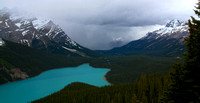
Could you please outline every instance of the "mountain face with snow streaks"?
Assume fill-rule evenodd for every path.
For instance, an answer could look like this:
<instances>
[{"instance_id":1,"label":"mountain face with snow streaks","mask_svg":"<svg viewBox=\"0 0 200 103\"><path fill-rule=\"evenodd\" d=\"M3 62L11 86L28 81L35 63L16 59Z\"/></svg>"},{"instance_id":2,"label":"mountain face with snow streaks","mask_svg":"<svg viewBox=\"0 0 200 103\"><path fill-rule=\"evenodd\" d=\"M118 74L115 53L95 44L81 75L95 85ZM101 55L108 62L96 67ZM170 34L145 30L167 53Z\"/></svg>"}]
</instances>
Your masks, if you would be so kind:
<instances>
[{"instance_id":1,"label":"mountain face with snow streaks","mask_svg":"<svg viewBox=\"0 0 200 103\"><path fill-rule=\"evenodd\" d=\"M66 55L71 56L86 56L84 57L92 56L96 55L96 53L84 47L83 47L68 37L68 36L59 26L55 24L50 20L33 17L26 17L22 15L19 15L13 14L8 10L1 10L0 13L0 38L10 41L23 44L28 46L31 47L47 51L53 53Z\"/></svg>"},{"instance_id":2,"label":"mountain face with snow streaks","mask_svg":"<svg viewBox=\"0 0 200 103\"><path fill-rule=\"evenodd\" d=\"M166 38L170 39L171 38L175 38L177 39L182 38L188 35L188 27L185 22L179 22L181 21L174 19L176 20L173 20L168 23L167 24L165 27L160 29L153 32L148 33L145 37L141 38L144 39L153 39Z\"/></svg>"},{"instance_id":3,"label":"mountain face with snow streaks","mask_svg":"<svg viewBox=\"0 0 200 103\"><path fill-rule=\"evenodd\" d=\"M155 31L147 33L146 36L145 36L138 40L133 41L121 47L112 49L107 51L99 51L99 52L108 54L117 55L136 55L141 54L155 56L176 56L181 55L184 51L185 50L184 43L184 38L188 36L189 34L188 27L185 22L182 22L178 20L173 20L168 23L167 23L165 27Z\"/></svg>"}]
</instances>

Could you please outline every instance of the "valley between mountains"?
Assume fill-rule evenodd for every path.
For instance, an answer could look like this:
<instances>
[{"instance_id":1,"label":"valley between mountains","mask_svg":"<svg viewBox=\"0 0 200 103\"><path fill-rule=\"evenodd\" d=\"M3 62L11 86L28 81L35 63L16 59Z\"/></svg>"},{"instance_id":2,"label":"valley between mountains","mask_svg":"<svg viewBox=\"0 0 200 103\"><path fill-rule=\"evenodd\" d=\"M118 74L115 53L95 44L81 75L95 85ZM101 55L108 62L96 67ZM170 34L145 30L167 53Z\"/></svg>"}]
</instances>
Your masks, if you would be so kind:
<instances>
[{"instance_id":1,"label":"valley between mountains","mask_svg":"<svg viewBox=\"0 0 200 103\"><path fill-rule=\"evenodd\" d=\"M13 13L7 9L0 11L0 37L1 37L0 41L1 47L0 46L1 62L1 83L11 82L12 81L24 79L34 76L40 73L45 70L56 68L65 67L76 66L88 62L93 66L98 67L102 67L111 68L111 70L106 76L109 82L114 83L128 82L133 81L142 73L146 73L154 71L165 72L171 67L169 66L165 66L174 62L175 58L183 53L185 49L184 46L184 37L187 37L189 35L188 31L188 27L185 23L178 20L173 20L167 23L165 27L160 29L153 32L149 32L146 36L138 40L133 41L121 47L116 48L109 50L99 51L95 51L88 49L84 47L72 40L67 35L59 26L53 23L53 21L44 19L39 19L35 17L28 18L21 15L17 15ZM126 56L128 55L135 55L133 56ZM151 66L153 65L159 65L157 66Z\"/></svg>"},{"instance_id":2,"label":"valley between mountains","mask_svg":"<svg viewBox=\"0 0 200 103\"><path fill-rule=\"evenodd\" d=\"M0 12L0 84L4 84L16 81L27 79L38 75L45 71L58 68L71 67L75 67L88 62L90 66L98 68L108 68L111 70L103 77L113 85L102 87L103 88L97 87L83 83L74 83L70 84L60 91L39 100L33 102L38 103L58 102L75 103L93 103L114 103L121 102L131 103L142 102L147 103L150 101L157 103L159 103L162 94L161 91L165 90L167 84L171 82L167 78L170 69L173 63L182 62L183 58L182 54L186 51L185 45L185 38L189 36L189 28L186 23L175 19L167 23L166 26L155 31L147 33L145 36L137 40L132 41L123 46L114 48L110 50L91 50L82 46L73 40L63 31L61 27L50 20L33 17L28 17L14 13L8 9L2 9ZM92 97L88 101L83 98L89 98L90 95Z\"/></svg>"}]
</instances>

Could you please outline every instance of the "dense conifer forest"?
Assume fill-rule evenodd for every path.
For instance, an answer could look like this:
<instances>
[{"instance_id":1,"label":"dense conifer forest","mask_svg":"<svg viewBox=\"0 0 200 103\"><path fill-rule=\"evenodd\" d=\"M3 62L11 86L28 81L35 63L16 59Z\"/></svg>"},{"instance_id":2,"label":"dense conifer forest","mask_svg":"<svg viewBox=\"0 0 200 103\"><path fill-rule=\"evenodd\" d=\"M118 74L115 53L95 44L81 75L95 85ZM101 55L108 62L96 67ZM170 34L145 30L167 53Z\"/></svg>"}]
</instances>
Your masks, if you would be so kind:
<instances>
[{"instance_id":1,"label":"dense conifer forest","mask_svg":"<svg viewBox=\"0 0 200 103\"><path fill-rule=\"evenodd\" d=\"M141 74L154 72L158 72L162 74L167 74L172 64L176 62L176 57L156 57L140 55L135 55L137 56L118 56L114 57L110 56L110 57L99 58L95 59L95 57L91 62L90 60L90 65L94 67L103 68L108 68L112 70L108 72L106 76L107 80L113 84L117 84L133 82L134 81L138 78L139 78Z\"/></svg>"},{"instance_id":2,"label":"dense conifer forest","mask_svg":"<svg viewBox=\"0 0 200 103\"><path fill-rule=\"evenodd\" d=\"M177 60L177 63L173 64L172 68L167 75L163 75L158 73L142 74L139 79L136 79L133 83L125 84L121 84L102 87L95 87L87 84L79 83L73 83L65 87L65 88L58 92L41 99L33 102L34 103L200 103L200 81L199 83L200 66L200 20L193 17L192 16L192 20L189 20L188 24L190 28L190 35L186 39L186 54L185 52L183 60ZM200 1L197 5L195 12L199 18L200 16Z\"/></svg>"},{"instance_id":3,"label":"dense conifer forest","mask_svg":"<svg viewBox=\"0 0 200 103\"><path fill-rule=\"evenodd\" d=\"M155 73L151 73L147 75L145 74L141 75L140 79L135 81L134 83L124 84L115 85L111 86L99 87L95 87L87 84L81 83L73 83L65 87L65 88L58 92L44 98L36 101L32 103L142 103L151 103L149 102L156 103L160 103L160 99L162 98L162 92L166 87L168 83L168 81L167 76L163 76Z\"/></svg>"},{"instance_id":4,"label":"dense conifer forest","mask_svg":"<svg viewBox=\"0 0 200 103\"><path fill-rule=\"evenodd\" d=\"M96 58L88 57L87 58L83 57L73 57L54 54L28 47L23 45L7 41L6 40L6 45L2 47L0 47L0 68L5 68L9 69L18 68L24 72L29 73L27 74L31 77L37 75L42 72L46 70L58 68L69 67L77 66L82 64L85 63L89 63L91 66L101 68L108 68L112 70L106 75L106 76L109 82L113 84L118 84L122 83L133 82L136 78L140 77L141 72L142 73L147 73L156 71L157 72L161 72L165 74L167 73L169 69L171 64L175 61L176 57L153 57L141 55L133 56L120 56L116 57L112 56L104 56ZM0 75L0 83L7 83L1 78L5 77L10 77L4 74L4 72L0 72L1 76Z\"/></svg>"}]
</instances>

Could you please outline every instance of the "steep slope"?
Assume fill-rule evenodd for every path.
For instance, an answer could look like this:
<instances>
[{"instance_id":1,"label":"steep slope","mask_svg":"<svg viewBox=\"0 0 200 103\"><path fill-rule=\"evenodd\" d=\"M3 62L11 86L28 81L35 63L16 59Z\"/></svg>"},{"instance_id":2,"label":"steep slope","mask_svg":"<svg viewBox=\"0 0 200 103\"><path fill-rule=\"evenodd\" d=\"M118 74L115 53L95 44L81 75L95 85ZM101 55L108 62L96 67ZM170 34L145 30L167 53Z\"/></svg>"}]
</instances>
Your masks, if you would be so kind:
<instances>
[{"instance_id":1,"label":"steep slope","mask_svg":"<svg viewBox=\"0 0 200 103\"><path fill-rule=\"evenodd\" d=\"M142 38L138 40L133 41L121 47L106 51L100 51L98 52L105 53L115 55L136 55L140 54L156 56L177 56L183 53L185 49L184 44L184 37L189 36L188 27L184 22L180 22L179 20L172 20L163 28L160 29L153 32L149 32L147 35Z\"/></svg>"},{"instance_id":2,"label":"steep slope","mask_svg":"<svg viewBox=\"0 0 200 103\"><path fill-rule=\"evenodd\" d=\"M0 84L14 81L28 78L34 76L35 76L44 71L47 70L56 68L67 67L77 66L83 63L84 63L88 62L89 58L77 57L72 57L61 55L53 54L33 48L20 44L4 40L4 43L6 43L2 46L0 46Z\"/></svg>"},{"instance_id":3,"label":"steep slope","mask_svg":"<svg viewBox=\"0 0 200 103\"><path fill-rule=\"evenodd\" d=\"M21 15L13 13L8 9L4 9L0 11L0 38L1 38L14 42L19 43L35 48L53 53L66 55L71 56L84 56L86 57L99 55L93 51L83 47L74 41L69 38L61 28L50 20L43 19L39 19L35 17L28 17Z\"/></svg>"}]
</instances>

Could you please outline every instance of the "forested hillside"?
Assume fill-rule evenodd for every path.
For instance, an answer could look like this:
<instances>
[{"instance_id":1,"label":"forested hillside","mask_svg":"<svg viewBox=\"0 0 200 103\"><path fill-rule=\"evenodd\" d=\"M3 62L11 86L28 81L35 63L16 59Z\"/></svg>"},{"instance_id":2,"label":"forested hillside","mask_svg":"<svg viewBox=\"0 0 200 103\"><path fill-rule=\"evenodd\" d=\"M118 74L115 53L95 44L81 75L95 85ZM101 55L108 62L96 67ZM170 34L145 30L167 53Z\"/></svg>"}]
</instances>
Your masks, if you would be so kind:
<instances>
[{"instance_id":1,"label":"forested hillside","mask_svg":"<svg viewBox=\"0 0 200 103\"><path fill-rule=\"evenodd\" d=\"M177 59L177 63L173 64L172 68L166 76L155 73L147 74L149 75L143 74L141 75L140 79L136 80L132 83L101 87L101 88L91 86L86 84L76 83L69 85L62 90L58 92L39 100L32 102L35 103L57 103L61 102L70 103L200 103L200 84L199 80L200 76L200 37L200 20L193 17L191 18L193 19L188 21L190 35L186 39L186 52L184 55L184 61ZM197 5L195 12L199 18L200 16L200 1Z\"/></svg>"},{"instance_id":2,"label":"forested hillside","mask_svg":"<svg viewBox=\"0 0 200 103\"><path fill-rule=\"evenodd\" d=\"M155 71L164 73L166 74L170 67L170 64L174 63L176 58L174 57L153 57L140 55L138 56L119 56L121 57L106 56L98 58L91 58L75 57L71 57L60 55L53 54L42 51L32 48L19 44L7 41L5 41L6 43L4 46L0 47L0 54L1 58L0 59L1 69L2 67L0 74L1 72L1 83L4 83L17 80L26 79L24 78L19 77L15 78L12 78L11 74L17 74L12 70L16 71L20 70L19 74L23 74L26 78L31 77L37 75L43 71L56 68L68 67L77 66L83 63L90 63L91 66L95 67L108 68L112 70L106 75L106 76L109 82L113 84L125 83L129 82L133 82L136 78L140 77L141 72L142 73L147 73Z\"/></svg>"},{"instance_id":3,"label":"forested hillside","mask_svg":"<svg viewBox=\"0 0 200 103\"><path fill-rule=\"evenodd\" d=\"M107 80L113 84L127 83L135 81L136 79L140 77L141 74L154 72L158 72L162 74L167 74L172 64L175 63L177 58L175 57L157 57L140 55L137 55L133 56L109 56L102 58L94 58L91 62L90 60L90 65L94 67L103 68L108 68L112 70L108 72L106 76Z\"/></svg>"},{"instance_id":4,"label":"forested hillside","mask_svg":"<svg viewBox=\"0 0 200 103\"><path fill-rule=\"evenodd\" d=\"M49 53L39 50L32 48L19 44L7 41L5 41L5 45L0 47L0 83L4 83L17 80L24 79L22 78L13 78L13 76L10 76L16 74L16 70L26 74L28 76L25 78L30 77L37 75L43 71L56 68L68 67L77 66L84 63L88 62L89 59L88 58L76 57L71 57L60 55L53 54Z\"/></svg>"}]
</instances>

